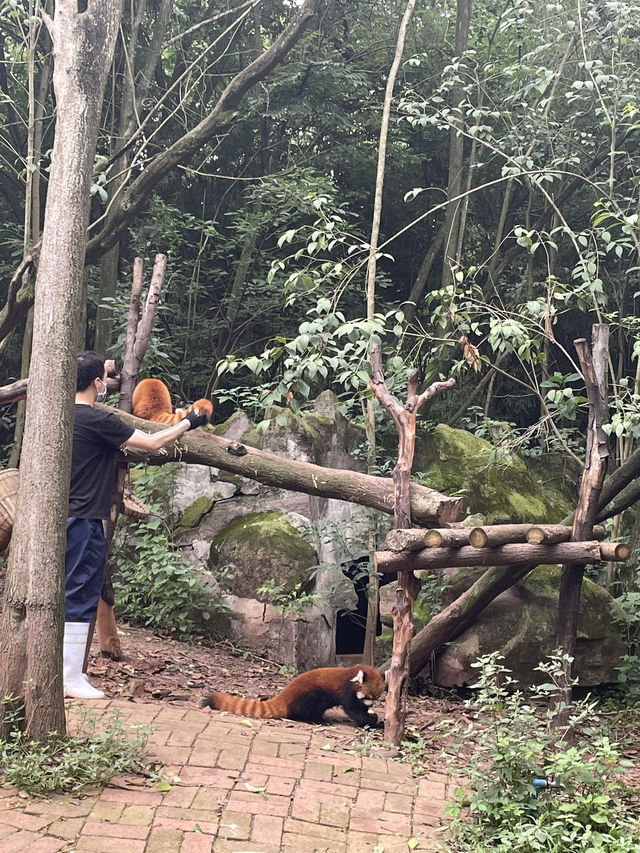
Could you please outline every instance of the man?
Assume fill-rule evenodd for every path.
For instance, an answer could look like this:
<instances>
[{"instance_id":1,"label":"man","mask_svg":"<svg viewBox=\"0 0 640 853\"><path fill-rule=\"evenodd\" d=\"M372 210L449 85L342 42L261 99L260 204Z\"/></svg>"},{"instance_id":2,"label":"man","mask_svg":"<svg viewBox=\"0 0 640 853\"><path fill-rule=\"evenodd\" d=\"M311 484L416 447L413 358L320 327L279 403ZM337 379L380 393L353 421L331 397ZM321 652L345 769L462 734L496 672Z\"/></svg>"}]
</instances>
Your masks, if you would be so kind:
<instances>
[{"instance_id":1,"label":"man","mask_svg":"<svg viewBox=\"0 0 640 853\"><path fill-rule=\"evenodd\" d=\"M104 698L104 693L92 686L82 670L90 624L96 614L104 576L106 549L103 520L109 517L113 480L114 456L119 449L129 447L152 452L172 443L186 432L207 422L207 415L191 410L179 423L153 434L148 434L127 425L114 414L94 408L94 403L103 401L107 392L105 362L104 357L92 351L85 351L78 355L77 382L65 565L65 620L63 654L63 679L65 695L77 698Z\"/></svg>"}]
</instances>

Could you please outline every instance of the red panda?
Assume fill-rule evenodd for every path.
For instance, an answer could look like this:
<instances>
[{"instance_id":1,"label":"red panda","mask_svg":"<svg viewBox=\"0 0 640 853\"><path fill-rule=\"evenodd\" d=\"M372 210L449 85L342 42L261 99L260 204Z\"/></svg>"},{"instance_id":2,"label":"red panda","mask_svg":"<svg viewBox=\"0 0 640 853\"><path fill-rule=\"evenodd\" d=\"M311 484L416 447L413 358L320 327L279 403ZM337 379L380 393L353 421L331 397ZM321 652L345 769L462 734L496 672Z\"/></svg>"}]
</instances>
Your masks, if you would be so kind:
<instances>
[{"instance_id":1,"label":"red panda","mask_svg":"<svg viewBox=\"0 0 640 853\"><path fill-rule=\"evenodd\" d=\"M205 413L209 421L213 413L213 405L208 399L200 399L187 408L174 410L172 405L169 391L166 385L159 379L148 378L142 380L136 387L132 396L133 414L147 420L167 424L176 424L183 418L187 412L195 410L199 413Z\"/></svg>"},{"instance_id":2,"label":"red panda","mask_svg":"<svg viewBox=\"0 0 640 853\"><path fill-rule=\"evenodd\" d=\"M297 676L278 694L271 699L264 701L240 698L216 691L203 700L202 706L255 718L287 718L307 722L321 722L325 711L334 706L339 706L360 726L374 726L377 722L377 717L370 707L373 703L386 689L385 677L375 668L367 666L354 666L349 668L331 667L315 669Z\"/></svg>"}]
</instances>

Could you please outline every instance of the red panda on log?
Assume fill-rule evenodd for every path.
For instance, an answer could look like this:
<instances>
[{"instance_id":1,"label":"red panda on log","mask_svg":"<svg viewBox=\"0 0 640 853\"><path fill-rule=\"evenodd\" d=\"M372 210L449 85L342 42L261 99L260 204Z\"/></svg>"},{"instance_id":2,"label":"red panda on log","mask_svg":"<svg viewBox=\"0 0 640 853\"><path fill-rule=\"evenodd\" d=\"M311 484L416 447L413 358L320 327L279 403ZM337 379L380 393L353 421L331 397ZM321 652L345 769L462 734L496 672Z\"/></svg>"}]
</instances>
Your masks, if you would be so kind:
<instances>
[{"instance_id":1,"label":"red panda on log","mask_svg":"<svg viewBox=\"0 0 640 853\"><path fill-rule=\"evenodd\" d=\"M184 409L173 409L170 394L166 385L159 379L148 378L142 380L135 388L132 397L133 415L151 421L172 425L177 423L184 418L187 413L191 411L206 415L208 422L211 418L213 413L213 405L208 399L200 399L190 406Z\"/></svg>"}]
</instances>

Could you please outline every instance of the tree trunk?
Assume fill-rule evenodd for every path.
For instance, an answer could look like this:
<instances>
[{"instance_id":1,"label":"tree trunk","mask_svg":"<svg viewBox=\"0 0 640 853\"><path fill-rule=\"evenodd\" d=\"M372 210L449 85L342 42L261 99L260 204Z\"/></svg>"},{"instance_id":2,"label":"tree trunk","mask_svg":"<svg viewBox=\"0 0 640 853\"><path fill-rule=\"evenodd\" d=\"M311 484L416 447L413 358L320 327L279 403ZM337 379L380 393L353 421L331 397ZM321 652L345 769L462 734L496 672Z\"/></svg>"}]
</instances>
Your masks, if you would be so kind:
<instances>
[{"instance_id":1,"label":"tree trunk","mask_svg":"<svg viewBox=\"0 0 640 853\"><path fill-rule=\"evenodd\" d=\"M608 358L609 327L603 324L596 324L592 331L593 359L586 341L581 339L575 342L586 386L589 403L589 414L585 463L574 520L571 539L575 545L590 536L596 519L598 503L606 471L608 459L607 438L602 428L609 418L606 398ZM575 648L580 600L580 594L585 565L568 565L563 565L558 604L557 645L569 659L563 660L564 681L563 685L563 703L568 706L571 699L571 684L572 660ZM567 713L563 711L555 722L559 725L566 721Z\"/></svg>"},{"instance_id":2,"label":"tree trunk","mask_svg":"<svg viewBox=\"0 0 640 853\"><path fill-rule=\"evenodd\" d=\"M0 633L0 697L12 696L12 705L23 710L23 725L31 737L44 739L50 731L65 732L61 671L61 646L64 617L63 573L76 370L77 330L81 298L90 183L103 90L119 22L120 0L89 0L86 11L79 13L75 0L57 0L54 21L44 16L54 44L54 85L57 107L57 120L34 309L34 331L18 502L9 560ZM3 713L2 731L6 732L9 722Z\"/></svg>"}]
</instances>

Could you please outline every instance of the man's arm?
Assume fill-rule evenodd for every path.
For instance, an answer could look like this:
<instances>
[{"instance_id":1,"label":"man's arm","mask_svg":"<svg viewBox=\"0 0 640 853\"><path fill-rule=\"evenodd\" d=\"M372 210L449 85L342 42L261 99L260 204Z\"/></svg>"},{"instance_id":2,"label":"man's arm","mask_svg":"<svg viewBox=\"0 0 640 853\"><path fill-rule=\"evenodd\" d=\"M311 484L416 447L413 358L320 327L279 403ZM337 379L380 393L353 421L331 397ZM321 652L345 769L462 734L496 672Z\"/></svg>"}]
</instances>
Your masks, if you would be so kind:
<instances>
[{"instance_id":1,"label":"man's arm","mask_svg":"<svg viewBox=\"0 0 640 853\"><path fill-rule=\"evenodd\" d=\"M191 424L187 419L183 419L176 424L163 430L149 434L137 429L135 429L131 437L123 443L122 447L130 447L145 451L154 452L174 442L191 428Z\"/></svg>"}]
</instances>

